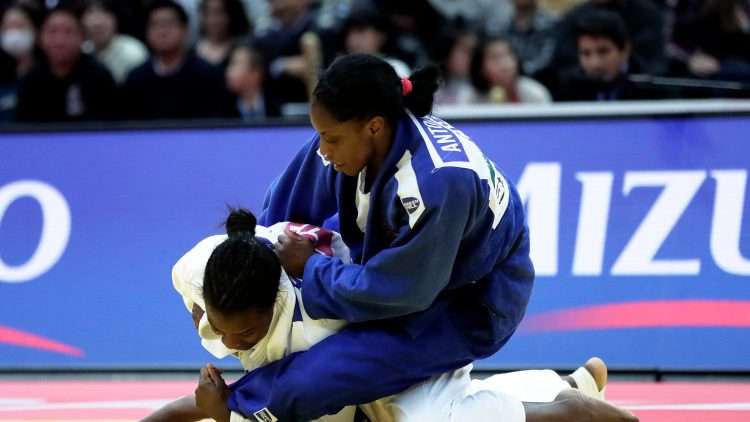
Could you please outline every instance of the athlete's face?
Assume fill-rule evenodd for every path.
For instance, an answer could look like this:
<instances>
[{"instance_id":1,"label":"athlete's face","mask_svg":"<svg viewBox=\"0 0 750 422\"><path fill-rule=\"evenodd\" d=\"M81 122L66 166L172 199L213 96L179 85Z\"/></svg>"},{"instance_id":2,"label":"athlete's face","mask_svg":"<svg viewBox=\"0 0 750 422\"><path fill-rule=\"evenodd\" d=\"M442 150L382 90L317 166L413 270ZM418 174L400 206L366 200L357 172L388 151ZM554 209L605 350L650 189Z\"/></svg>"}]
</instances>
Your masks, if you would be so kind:
<instances>
[{"instance_id":1,"label":"athlete's face","mask_svg":"<svg viewBox=\"0 0 750 422\"><path fill-rule=\"evenodd\" d=\"M372 159L374 154L376 139L382 136L385 122L383 118L378 116L368 119L355 119L343 122L337 120L320 104L313 102L310 113L311 123L320 136L320 151L323 156L334 165L335 170L350 176L356 176Z\"/></svg>"},{"instance_id":2,"label":"athlete's face","mask_svg":"<svg viewBox=\"0 0 750 422\"><path fill-rule=\"evenodd\" d=\"M272 310L264 312L253 310L242 311L229 314L224 314L215 310L211 306L207 305L207 318L213 330L222 337L222 341L225 346L231 349L240 350L249 350L263 338L268 332L273 313Z\"/></svg>"}]
</instances>

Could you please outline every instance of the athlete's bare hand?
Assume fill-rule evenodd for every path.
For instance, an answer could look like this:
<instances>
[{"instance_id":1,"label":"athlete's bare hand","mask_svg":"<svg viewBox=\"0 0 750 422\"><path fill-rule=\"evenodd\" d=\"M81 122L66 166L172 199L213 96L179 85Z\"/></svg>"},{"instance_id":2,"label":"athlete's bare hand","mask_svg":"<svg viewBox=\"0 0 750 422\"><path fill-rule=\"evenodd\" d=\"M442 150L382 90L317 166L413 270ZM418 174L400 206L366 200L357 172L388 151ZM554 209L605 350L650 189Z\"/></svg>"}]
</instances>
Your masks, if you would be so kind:
<instances>
[{"instance_id":1,"label":"athlete's bare hand","mask_svg":"<svg viewBox=\"0 0 750 422\"><path fill-rule=\"evenodd\" d=\"M227 399L230 395L230 391L221 375L221 371L209 363L207 366L201 369L198 386L195 391L195 402L198 408L218 422L229 422L231 413L226 404Z\"/></svg>"},{"instance_id":2,"label":"athlete's bare hand","mask_svg":"<svg viewBox=\"0 0 750 422\"><path fill-rule=\"evenodd\" d=\"M305 264L309 258L314 252L314 246L312 241L286 228L284 234L280 235L275 249L282 265L287 274L292 277L299 278L303 276Z\"/></svg>"}]
</instances>

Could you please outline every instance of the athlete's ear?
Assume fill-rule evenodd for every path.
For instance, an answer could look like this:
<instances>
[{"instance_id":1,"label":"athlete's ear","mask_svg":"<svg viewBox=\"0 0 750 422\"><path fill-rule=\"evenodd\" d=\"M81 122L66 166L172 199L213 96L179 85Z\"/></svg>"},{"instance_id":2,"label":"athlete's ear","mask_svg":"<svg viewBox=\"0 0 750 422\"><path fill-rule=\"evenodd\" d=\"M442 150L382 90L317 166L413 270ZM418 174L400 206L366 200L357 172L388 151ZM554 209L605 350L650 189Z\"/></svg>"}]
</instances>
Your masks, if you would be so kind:
<instances>
[{"instance_id":1,"label":"athlete's ear","mask_svg":"<svg viewBox=\"0 0 750 422\"><path fill-rule=\"evenodd\" d=\"M385 122L384 118L380 116L375 116L368 121L367 126L367 130L371 136L375 136L382 131L384 126Z\"/></svg>"}]
</instances>

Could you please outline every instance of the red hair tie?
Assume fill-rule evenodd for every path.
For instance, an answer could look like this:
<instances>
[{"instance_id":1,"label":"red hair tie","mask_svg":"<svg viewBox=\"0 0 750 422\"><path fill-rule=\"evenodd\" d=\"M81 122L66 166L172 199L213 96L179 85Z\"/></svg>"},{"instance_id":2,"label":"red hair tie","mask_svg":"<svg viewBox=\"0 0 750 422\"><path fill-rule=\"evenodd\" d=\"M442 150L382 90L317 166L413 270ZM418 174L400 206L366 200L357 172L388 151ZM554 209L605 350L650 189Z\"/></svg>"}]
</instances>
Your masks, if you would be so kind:
<instances>
[{"instance_id":1,"label":"red hair tie","mask_svg":"<svg viewBox=\"0 0 750 422\"><path fill-rule=\"evenodd\" d=\"M412 91L413 90L413 86L412 81L407 77L405 77L401 79L402 91L404 97L409 95Z\"/></svg>"}]
</instances>

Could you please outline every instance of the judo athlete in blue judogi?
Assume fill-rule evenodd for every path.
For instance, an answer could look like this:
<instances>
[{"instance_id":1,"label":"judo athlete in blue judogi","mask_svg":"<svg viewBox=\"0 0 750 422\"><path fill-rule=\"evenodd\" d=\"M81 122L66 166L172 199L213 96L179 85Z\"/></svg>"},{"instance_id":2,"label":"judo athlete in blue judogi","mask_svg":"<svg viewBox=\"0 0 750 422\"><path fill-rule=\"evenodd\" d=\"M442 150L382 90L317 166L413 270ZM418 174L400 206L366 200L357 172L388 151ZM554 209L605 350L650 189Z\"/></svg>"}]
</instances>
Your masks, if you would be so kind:
<instances>
[{"instance_id":1,"label":"judo athlete in blue judogi","mask_svg":"<svg viewBox=\"0 0 750 422\"><path fill-rule=\"evenodd\" d=\"M282 421L307 420L336 412L346 405L370 402L402 391L415 384L496 353L511 337L524 315L535 275L529 256L529 239L522 203L514 187L466 134L431 114L433 93L437 88L437 68L426 68L402 81L386 62L369 55L350 55L337 60L320 78L311 107L311 121L318 135L309 140L269 191L259 223L267 227L282 220L322 225L338 217L338 228L352 255L352 263L313 254L310 242L296 235L281 239L277 254L289 275L302 278L301 293L308 313L315 319L343 319L351 324L302 353L293 354L257 370L234 385L228 403L232 410L248 416L263 410Z\"/></svg>"}]
</instances>

